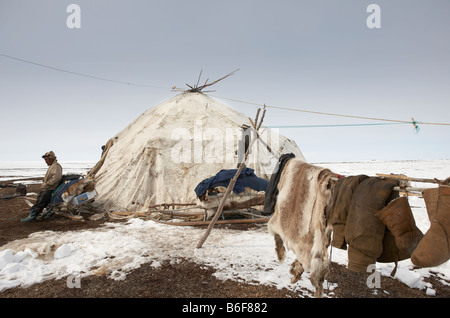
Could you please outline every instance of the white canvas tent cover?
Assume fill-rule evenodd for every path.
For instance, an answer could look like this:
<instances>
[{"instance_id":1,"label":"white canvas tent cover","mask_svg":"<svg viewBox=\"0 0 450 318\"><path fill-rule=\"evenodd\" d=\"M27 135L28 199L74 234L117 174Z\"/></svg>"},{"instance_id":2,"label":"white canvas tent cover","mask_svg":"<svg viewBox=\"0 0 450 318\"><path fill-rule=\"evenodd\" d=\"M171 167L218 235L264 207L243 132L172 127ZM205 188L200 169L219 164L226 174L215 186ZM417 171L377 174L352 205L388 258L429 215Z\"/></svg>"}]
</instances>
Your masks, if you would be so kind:
<instances>
[{"instance_id":1,"label":"white canvas tent cover","mask_svg":"<svg viewBox=\"0 0 450 318\"><path fill-rule=\"evenodd\" d=\"M194 203L196 198L194 189L201 181L214 175L222 169L234 169L238 167L239 158L243 156L243 127L251 127L249 116L238 112L202 93L186 93L178 95L146 111L108 142L107 148L97 166L92 169L90 176L95 178L98 195L95 203L110 211L142 211L152 205L167 203ZM255 169L255 174L268 180L279 158L282 153L294 153L298 158L305 159L295 142L281 135L277 131L260 128L260 132L268 145L255 141L246 167ZM271 148L273 153L269 151L267 145Z\"/></svg>"}]
</instances>

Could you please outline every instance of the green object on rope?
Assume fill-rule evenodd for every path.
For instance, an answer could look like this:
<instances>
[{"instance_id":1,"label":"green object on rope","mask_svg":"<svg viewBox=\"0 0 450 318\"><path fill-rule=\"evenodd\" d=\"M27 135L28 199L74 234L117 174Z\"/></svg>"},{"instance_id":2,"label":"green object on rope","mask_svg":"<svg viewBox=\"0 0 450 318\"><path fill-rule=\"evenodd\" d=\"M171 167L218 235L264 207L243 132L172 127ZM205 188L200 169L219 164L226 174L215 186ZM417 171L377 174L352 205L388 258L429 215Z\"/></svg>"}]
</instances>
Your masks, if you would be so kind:
<instances>
[{"instance_id":1,"label":"green object on rope","mask_svg":"<svg viewBox=\"0 0 450 318\"><path fill-rule=\"evenodd\" d=\"M414 130L413 130L415 134L418 134L420 130L420 127L418 126L418 122L413 120L412 123L414 127Z\"/></svg>"}]
</instances>

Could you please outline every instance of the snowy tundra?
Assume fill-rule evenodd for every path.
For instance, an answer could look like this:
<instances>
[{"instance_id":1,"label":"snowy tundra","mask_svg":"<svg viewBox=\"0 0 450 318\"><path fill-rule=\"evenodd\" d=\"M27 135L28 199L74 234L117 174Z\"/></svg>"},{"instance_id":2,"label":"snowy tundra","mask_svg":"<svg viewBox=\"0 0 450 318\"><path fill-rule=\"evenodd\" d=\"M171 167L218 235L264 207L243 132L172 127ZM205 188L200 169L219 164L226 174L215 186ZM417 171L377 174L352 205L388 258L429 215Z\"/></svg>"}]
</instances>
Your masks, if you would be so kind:
<instances>
[{"instance_id":1,"label":"snowy tundra","mask_svg":"<svg viewBox=\"0 0 450 318\"><path fill-rule=\"evenodd\" d=\"M284 262L279 264L274 248L274 242L266 227L262 226L256 230L243 231L215 228L201 248L196 248L197 241L203 236L205 229L201 228L172 226L134 218L125 223L108 223L97 229L63 232L44 231L34 233L27 238L14 241L0 247L0 291L19 286L24 287L39 283L45 280L67 278L68 283L82 281L83 277L99 272L108 272L111 279L118 280L126 279L127 274L144 263L151 263L155 268L165 261L176 263L183 258L201 265L211 266L216 269L215 276L223 281L227 279L255 284L264 284L296 291L306 297L311 297L315 290L306 274L295 284L290 284L289 266L296 257L289 251ZM410 177L446 179L450 174L450 160L435 160L433 161L413 161L383 162L379 161L336 163L313 163L328 168L337 174L348 175L365 174L371 176L381 173L405 174ZM450 262L431 268L415 268L409 259L400 262L395 277L412 288L422 289L428 296L435 293L432 284L424 282L424 278L433 274L445 284L450 280ZM39 165L22 164L16 165L20 169L15 169L13 163L0 163L0 176L12 177L29 176L43 176L42 169ZM412 195L409 200L417 226L425 234L430 225L423 199ZM331 262L347 265L347 256L346 251L333 248ZM376 269L381 275L388 276L395 265L390 263L386 264L377 263ZM89 164L85 163L71 163L71 171L85 173ZM413 183L415 187L431 187L436 186L431 184ZM332 289L337 286L327 286L332 297Z\"/></svg>"}]
</instances>

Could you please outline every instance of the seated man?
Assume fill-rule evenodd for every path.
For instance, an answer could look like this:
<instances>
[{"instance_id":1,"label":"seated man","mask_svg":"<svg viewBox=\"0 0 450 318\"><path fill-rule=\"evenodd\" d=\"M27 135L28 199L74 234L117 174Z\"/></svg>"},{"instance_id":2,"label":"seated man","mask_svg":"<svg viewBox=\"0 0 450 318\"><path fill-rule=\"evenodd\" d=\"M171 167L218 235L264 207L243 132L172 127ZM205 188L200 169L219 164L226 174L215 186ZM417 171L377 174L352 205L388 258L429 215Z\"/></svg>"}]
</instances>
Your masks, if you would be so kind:
<instances>
[{"instance_id":1,"label":"seated man","mask_svg":"<svg viewBox=\"0 0 450 318\"><path fill-rule=\"evenodd\" d=\"M21 220L23 222L32 222L36 220L36 218L50 202L52 193L58 186L61 180L62 176L62 169L61 165L57 162L56 157L53 151L50 151L42 156L49 167L43 181L42 188L37 198L35 205L31 208L30 213L28 217Z\"/></svg>"}]
</instances>

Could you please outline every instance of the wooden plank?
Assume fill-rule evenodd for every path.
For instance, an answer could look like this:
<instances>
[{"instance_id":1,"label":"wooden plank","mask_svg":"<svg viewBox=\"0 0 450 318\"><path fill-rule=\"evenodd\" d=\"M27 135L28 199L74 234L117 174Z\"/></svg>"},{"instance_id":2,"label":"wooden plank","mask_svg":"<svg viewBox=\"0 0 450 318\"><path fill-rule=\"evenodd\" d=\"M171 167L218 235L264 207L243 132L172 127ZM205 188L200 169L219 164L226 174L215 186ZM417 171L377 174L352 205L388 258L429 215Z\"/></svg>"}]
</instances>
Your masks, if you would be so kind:
<instances>
[{"instance_id":1,"label":"wooden plank","mask_svg":"<svg viewBox=\"0 0 450 318\"><path fill-rule=\"evenodd\" d=\"M219 220L214 223L216 224L239 224L260 223L267 223L269 219L270 218L259 218L257 219L239 219L223 220ZM155 222L164 224L180 226L200 226L209 225L212 223L209 221L199 221L177 222L172 222L162 221L151 218Z\"/></svg>"},{"instance_id":2,"label":"wooden plank","mask_svg":"<svg viewBox=\"0 0 450 318\"><path fill-rule=\"evenodd\" d=\"M421 192L427 188L408 187L394 187L393 190L401 192Z\"/></svg>"},{"instance_id":3,"label":"wooden plank","mask_svg":"<svg viewBox=\"0 0 450 318\"><path fill-rule=\"evenodd\" d=\"M433 179L421 178L417 178L400 175L392 174L382 174L378 173L375 175L385 178L395 179L399 180L410 181L418 182L431 183L441 184L444 182L435 178Z\"/></svg>"}]
</instances>

